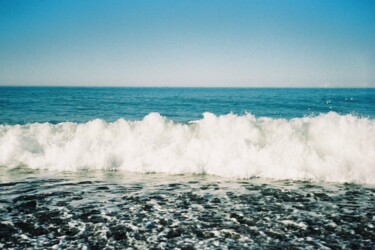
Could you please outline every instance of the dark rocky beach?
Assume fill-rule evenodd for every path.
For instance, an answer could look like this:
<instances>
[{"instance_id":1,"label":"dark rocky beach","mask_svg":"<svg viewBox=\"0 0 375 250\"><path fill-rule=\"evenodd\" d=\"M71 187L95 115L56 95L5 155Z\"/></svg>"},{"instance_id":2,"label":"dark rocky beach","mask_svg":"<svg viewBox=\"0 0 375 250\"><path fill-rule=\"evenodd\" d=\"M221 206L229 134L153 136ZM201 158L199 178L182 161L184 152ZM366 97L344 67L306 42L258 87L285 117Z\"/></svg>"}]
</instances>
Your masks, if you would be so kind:
<instances>
[{"instance_id":1,"label":"dark rocky beach","mask_svg":"<svg viewBox=\"0 0 375 250\"><path fill-rule=\"evenodd\" d=\"M0 233L0 248L5 249L22 249L26 248L41 249L51 248L60 249L121 249L125 248L142 249L303 249L375 249L375 190L373 186L352 184L318 183L295 181L273 181L261 179L233 180L207 176L172 176L153 174L144 175L112 173L83 173L39 177L37 174L24 174L17 178L9 181L9 172L2 175L0 186L0 212L1 216Z\"/></svg>"}]
</instances>

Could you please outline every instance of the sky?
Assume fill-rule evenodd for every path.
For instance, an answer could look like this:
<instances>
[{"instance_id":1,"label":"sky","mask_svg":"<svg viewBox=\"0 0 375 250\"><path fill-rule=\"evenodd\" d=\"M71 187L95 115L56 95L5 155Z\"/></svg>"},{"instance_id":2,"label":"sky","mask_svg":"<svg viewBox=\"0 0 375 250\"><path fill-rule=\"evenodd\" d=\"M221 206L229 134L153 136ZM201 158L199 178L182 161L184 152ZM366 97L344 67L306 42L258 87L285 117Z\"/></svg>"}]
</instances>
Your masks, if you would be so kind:
<instances>
[{"instance_id":1,"label":"sky","mask_svg":"<svg viewBox=\"0 0 375 250\"><path fill-rule=\"evenodd\" d=\"M0 85L103 86L138 86L231 87L375 87L375 0L184 0L0 0Z\"/></svg>"}]
</instances>

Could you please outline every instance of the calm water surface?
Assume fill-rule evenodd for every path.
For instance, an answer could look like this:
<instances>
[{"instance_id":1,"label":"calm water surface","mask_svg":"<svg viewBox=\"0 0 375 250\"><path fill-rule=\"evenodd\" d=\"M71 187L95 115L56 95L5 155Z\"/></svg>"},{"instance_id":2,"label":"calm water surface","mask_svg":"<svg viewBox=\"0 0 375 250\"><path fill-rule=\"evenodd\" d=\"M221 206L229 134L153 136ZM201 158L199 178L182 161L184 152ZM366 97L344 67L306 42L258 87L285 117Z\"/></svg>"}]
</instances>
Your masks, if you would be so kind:
<instances>
[{"instance_id":1,"label":"calm water surface","mask_svg":"<svg viewBox=\"0 0 375 250\"><path fill-rule=\"evenodd\" d=\"M265 116L275 118L289 118L300 117L333 111L343 115L351 113L366 117L375 117L375 89L273 89L251 88L89 88L67 87L0 87L0 124L21 124L33 122L50 122L55 123L67 121L78 122L85 122L96 118L100 118L110 122L121 118L139 120L151 112L157 112L175 121L185 122L202 118L202 113L209 112L219 115L232 112L239 115L249 112L257 116Z\"/></svg>"}]
</instances>

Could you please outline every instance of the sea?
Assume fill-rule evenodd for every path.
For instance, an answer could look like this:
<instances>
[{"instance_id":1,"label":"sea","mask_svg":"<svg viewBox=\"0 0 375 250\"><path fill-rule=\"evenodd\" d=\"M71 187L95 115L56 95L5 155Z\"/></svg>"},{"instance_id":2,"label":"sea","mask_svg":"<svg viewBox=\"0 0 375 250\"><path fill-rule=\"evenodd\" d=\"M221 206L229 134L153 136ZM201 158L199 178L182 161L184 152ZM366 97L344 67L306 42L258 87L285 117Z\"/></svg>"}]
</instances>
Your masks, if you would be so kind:
<instances>
[{"instance_id":1,"label":"sea","mask_svg":"<svg viewBox=\"0 0 375 250\"><path fill-rule=\"evenodd\" d=\"M313 88L168 88L86 87L0 87L0 249L375 249L375 88Z\"/></svg>"}]
</instances>

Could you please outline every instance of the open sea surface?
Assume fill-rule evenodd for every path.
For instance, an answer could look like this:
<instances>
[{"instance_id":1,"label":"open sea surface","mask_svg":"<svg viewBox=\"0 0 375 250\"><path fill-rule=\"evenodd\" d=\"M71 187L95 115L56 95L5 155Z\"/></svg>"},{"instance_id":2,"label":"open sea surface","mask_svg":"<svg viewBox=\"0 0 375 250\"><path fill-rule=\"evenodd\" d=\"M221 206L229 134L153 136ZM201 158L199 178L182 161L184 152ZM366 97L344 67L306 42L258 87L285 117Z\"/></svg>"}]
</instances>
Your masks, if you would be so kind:
<instances>
[{"instance_id":1,"label":"open sea surface","mask_svg":"<svg viewBox=\"0 0 375 250\"><path fill-rule=\"evenodd\" d=\"M121 88L57 87L0 87L0 249L125 249L343 249L375 249L375 89L298 89L226 88Z\"/></svg>"}]
</instances>

